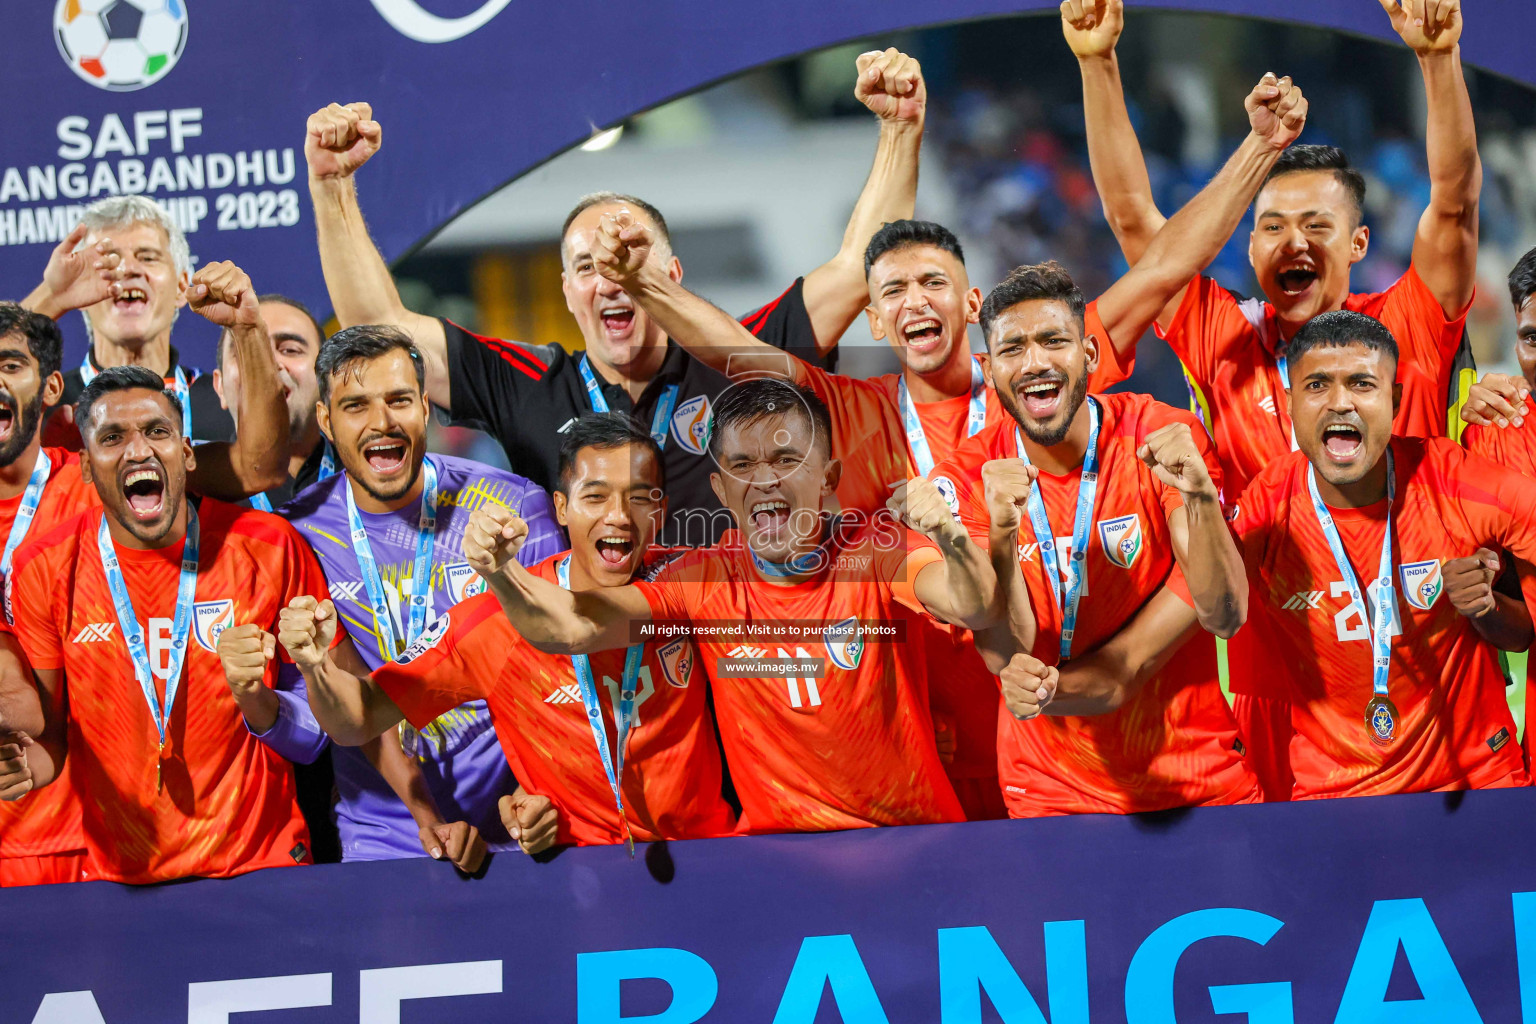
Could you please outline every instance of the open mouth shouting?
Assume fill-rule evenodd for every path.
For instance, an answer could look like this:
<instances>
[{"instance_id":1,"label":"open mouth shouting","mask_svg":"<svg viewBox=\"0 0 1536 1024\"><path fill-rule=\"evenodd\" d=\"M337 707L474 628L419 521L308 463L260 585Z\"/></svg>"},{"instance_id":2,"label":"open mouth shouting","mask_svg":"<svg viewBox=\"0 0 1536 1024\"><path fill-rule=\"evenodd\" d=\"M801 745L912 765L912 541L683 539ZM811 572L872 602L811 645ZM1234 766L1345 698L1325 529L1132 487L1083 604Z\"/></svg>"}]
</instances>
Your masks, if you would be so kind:
<instances>
[{"instance_id":1,"label":"open mouth shouting","mask_svg":"<svg viewBox=\"0 0 1536 1024\"><path fill-rule=\"evenodd\" d=\"M787 528L790 518L790 505L781 499L765 499L753 503L749 511L749 519L755 531L761 535L779 536Z\"/></svg>"},{"instance_id":2,"label":"open mouth shouting","mask_svg":"<svg viewBox=\"0 0 1536 1024\"><path fill-rule=\"evenodd\" d=\"M607 535L596 539L596 551L604 566L614 569L627 568L637 548L633 538L620 535Z\"/></svg>"},{"instance_id":3,"label":"open mouth shouting","mask_svg":"<svg viewBox=\"0 0 1536 1024\"><path fill-rule=\"evenodd\" d=\"M388 477L396 475L407 466L410 449L409 441L399 437L382 437L371 440L362 446L362 455L372 471L380 477Z\"/></svg>"},{"instance_id":4,"label":"open mouth shouting","mask_svg":"<svg viewBox=\"0 0 1536 1024\"><path fill-rule=\"evenodd\" d=\"M1053 417L1062 409L1067 381L1064 377L1052 374L1044 376L1031 378L1016 389L1024 412L1030 417L1039 421L1046 421Z\"/></svg>"},{"instance_id":5,"label":"open mouth shouting","mask_svg":"<svg viewBox=\"0 0 1536 1024\"><path fill-rule=\"evenodd\" d=\"M599 313L603 327L608 336L612 338L621 338L627 336L633 326L636 312L632 306L613 304L609 304L600 308Z\"/></svg>"},{"instance_id":6,"label":"open mouth shouting","mask_svg":"<svg viewBox=\"0 0 1536 1024\"><path fill-rule=\"evenodd\" d=\"M1362 453L1364 438L1362 431L1358 427L1345 423L1333 423L1324 427L1322 435L1324 453L1330 461L1338 463L1350 463Z\"/></svg>"},{"instance_id":7,"label":"open mouth shouting","mask_svg":"<svg viewBox=\"0 0 1536 1024\"><path fill-rule=\"evenodd\" d=\"M914 353L927 354L937 349L943 340L943 326L937 318L925 317L908 322L902 329L902 339L907 348Z\"/></svg>"},{"instance_id":8,"label":"open mouth shouting","mask_svg":"<svg viewBox=\"0 0 1536 1024\"><path fill-rule=\"evenodd\" d=\"M0 396L0 444L4 443L10 439L17 425L17 418L15 404L8 398Z\"/></svg>"},{"instance_id":9,"label":"open mouth shouting","mask_svg":"<svg viewBox=\"0 0 1536 1024\"><path fill-rule=\"evenodd\" d=\"M132 286L122 288L113 299L114 309L121 313L135 314L141 312L147 308L149 298L147 292L142 288Z\"/></svg>"},{"instance_id":10,"label":"open mouth shouting","mask_svg":"<svg viewBox=\"0 0 1536 1024\"><path fill-rule=\"evenodd\" d=\"M123 479L123 492L130 510L135 519L141 522L149 522L159 518L164 508L165 486L164 472L157 464L147 464L128 469Z\"/></svg>"},{"instance_id":11,"label":"open mouth shouting","mask_svg":"<svg viewBox=\"0 0 1536 1024\"><path fill-rule=\"evenodd\" d=\"M1294 262L1284 265L1276 275L1276 280L1280 289L1287 297L1299 298L1305 295L1318 278L1318 272L1312 264L1304 262Z\"/></svg>"}]
</instances>

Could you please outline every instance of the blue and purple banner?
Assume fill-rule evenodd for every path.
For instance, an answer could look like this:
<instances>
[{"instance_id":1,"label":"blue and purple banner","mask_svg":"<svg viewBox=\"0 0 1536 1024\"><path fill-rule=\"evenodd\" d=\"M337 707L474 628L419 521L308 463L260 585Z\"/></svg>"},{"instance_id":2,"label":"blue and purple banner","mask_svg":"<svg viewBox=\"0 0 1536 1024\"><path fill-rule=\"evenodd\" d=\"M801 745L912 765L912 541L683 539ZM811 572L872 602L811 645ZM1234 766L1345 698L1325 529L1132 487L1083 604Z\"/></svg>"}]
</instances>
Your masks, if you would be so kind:
<instances>
[{"instance_id":1,"label":"blue and purple banner","mask_svg":"<svg viewBox=\"0 0 1536 1024\"><path fill-rule=\"evenodd\" d=\"M445 1023L470 1021L689 1024L693 1021L882 1024L1448 1024L1536 1022L1536 792L1528 789L1194 810L1140 818L1098 816L640 846L632 862L621 848L567 849L543 864L516 854L496 855L482 879L460 879L449 865L423 860L270 870L230 881L197 881L137 891L107 883L0 891L0 916L10 924L0 964L0 1020L37 1024Z\"/></svg>"}]
</instances>

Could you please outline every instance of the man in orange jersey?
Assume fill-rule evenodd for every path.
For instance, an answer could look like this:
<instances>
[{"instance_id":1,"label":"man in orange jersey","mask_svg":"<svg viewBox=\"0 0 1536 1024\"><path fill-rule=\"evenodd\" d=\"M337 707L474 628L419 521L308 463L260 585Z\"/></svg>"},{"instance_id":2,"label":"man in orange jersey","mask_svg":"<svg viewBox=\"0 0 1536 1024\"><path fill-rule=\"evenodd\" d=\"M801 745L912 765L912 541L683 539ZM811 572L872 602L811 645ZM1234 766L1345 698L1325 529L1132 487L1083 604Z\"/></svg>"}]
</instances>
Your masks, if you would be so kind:
<instances>
[{"instance_id":1,"label":"man in orange jersey","mask_svg":"<svg viewBox=\"0 0 1536 1024\"><path fill-rule=\"evenodd\" d=\"M1426 144L1431 199L1417 226L1410 267L1400 280L1380 295L1350 292L1350 269L1366 256L1370 231L1363 223L1365 180L1340 150L1330 146L1295 146L1275 165L1257 198L1248 252L1263 298L1244 299L1201 275L1163 311L1158 328L1182 363L1220 454L1229 502L1267 465L1293 448L1280 360L1284 344L1308 319L1326 310L1353 309L1382 319L1400 342L1403 397L1394 427L1403 436L1445 436L1448 412L1463 369L1470 371L1470 353L1463 330L1475 283L1481 173L1473 113L1460 61L1461 1L1381 0L1393 27L1418 56L1427 100ZM1123 26L1123 0L1066 0L1061 6L1063 32L1081 67L1090 162L1105 214L1128 262L1137 263L1163 223L1121 88L1115 46ZM1127 335L1113 338L1124 359L1132 358L1138 337Z\"/></svg>"},{"instance_id":2,"label":"man in orange jersey","mask_svg":"<svg viewBox=\"0 0 1536 1024\"><path fill-rule=\"evenodd\" d=\"M912 541L891 517L831 516L823 512L841 466L830 454L830 416L814 393L773 377L739 383L720 395L708 444L719 468L711 482L740 527L717 545L684 554L649 581L575 594L511 564L524 532L523 524L487 507L466 538L466 552L523 638L538 648L557 653L595 652L624 646L649 629L693 632L714 700L723 744L742 805L740 828L746 832L807 831L960 820L962 813L939 759L929 712L919 619L930 614L964 628L988 629L1000 615L995 576L985 555L956 525L935 486L921 479L900 487L892 500L910 525L933 539Z\"/></svg>"},{"instance_id":3,"label":"man in orange jersey","mask_svg":"<svg viewBox=\"0 0 1536 1024\"><path fill-rule=\"evenodd\" d=\"M631 645L629 651L570 656L542 652L519 637L492 594L482 593L454 606L408 653L366 675L366 667L346 665L344 655L326 656L336 617L328 602L323 612L309 599L284 614L282 641L307 676L314 712L329 733L343 743L364 741L406 720L421 724L466 701L486 699L503 750L523 790L549 798L559 813L556 841L582 845L731 835L735 816L721 795L722 772L717 741L707 706L706 685L693 644L684 638ZM556 516L571 536L572 547L529 568L542 580L579 591L625 586L645 573L647 555L665 510L662 452L650 435L622 413L584 415L565 433L555 503ZM503 797L502 813L510 831L520 826L515 798Z\"/></svg>"},{"instance_id":4,"label":"man in orange jersey","mask_svg":"<svg viewBox=\"0 0 1536 1024\"><path fill-rule=\"evenodd\" d=\"M1251 739L1272 749L1275 759L1264 758L1266 789L1287 788L1295 799L1526 785L1528 781L1494 646L1445 593L1447 562L1487 549L1536 560L1536 481L1471 454L1448 439L1390 436L1398 399L1395 338L1381 322L1350 310L1318 315L1293 337L1285 351L1291 376L1290 410L1299 450L1261 472L1241 498L1234 520L1250 579L1250 619L1241 635L1265 660L1233 658L1231 688L1266 703L1266 729ZM1531 581L1523 581L1528 606L1534 593Z\"/></svg>"},{"instance_id":5,"label":"man in orange jersey","mask_svg":"<svg viewBox=\"0 0 1536 1024\"><path fill-rule=\"evenodd\" d=\"M187 472L195 460L190 440L181 435L181 410L159 376L139 366L103 369L83 391L77 409L84 445L80 476L95 487L103 507L84 512L23 547L6 585L7 604L42 697L44 728L35 743L1 753L0 788L48 786L67 760L81 801L88 877L142 884L192 875L217 877L310 860L306 829L295 802L290 760L313 759L325 737L286 708L302 697L298 672L273 665L267 688L234 688L228 684L216 650L219 633L238 622L276 623L279 611L293 596L324 592L325 581L313 556L291 527L279 518L207 499L197 502L186 493ZM246 288L230 317L256 317L254 292Z\"/></svg>"},{"instance_id":6,"label":"man in orange jersey","mask_svg":"<svg viewBox=\"0 0 1536 1024\"><path fill-rule=\"evenodd\" d=\"M1207 436L1191 415L1133 393L1087 397L1087 383L1097 358L1097 340L1083 335L1084 298L1063 269L1048 264L1017 269L986 298L981 319L989 350L988 377L1011 418L963 442L930 477L970 535L996 546L1017 539L1017 567L1035 620L1014 636L1042 677L1060 673L1056 698L1028 685L1026 707L1007 694L1014 716L1029 716L1044 706L1046 716L1025 723L1001 717L998 741L999 779L1013 817L1092 812L1126 813L1175 807L1257 801L1260 793L1218 682L1214 640L1197 626L1228 636L1241 622L1243 571L1218 503L1219 475ZM1077 669L1143 617L1156 614L1155 640L1112 690L1084 690ZM1011 496L1007 518L989 507L987 493ZM1206 592L1238 592L1232 600L1206 600ZM1005 578L1014 611L1020 592ZM1177 651L1177 666L1163 668Z\"/></svg>"},{"instance_id":7,"label":"man in orange jersey","mask_svg":"<svg viewBox=\"0 0 1536 1024\"><path fill-rule=\"evenodd\" d=\"M967 437L986 427L1012 422L969 351L965 325L980 317L981 293L969 285L958 240L939 224L909 221L890 223L875 234L866 252L870 323L875 335L887 337L903 361L903 372L865 380L833 374L769 348L723 313L687 291L647 255L655 242L643 221L621 214L605 219L594 249L601 273L625 286L637 303L693 354L725 373L749 374L775 367L816 392L831 410L833 451L845 464L836 494L842 509L869 512L882 506L892 484L913 474L926 475ZM1091 364L1087 388L1095 392L1128 376L1131 367L1114 362L1112 338L1140 336L1167 302L1212 259L1236 225L1270 167L1304 127L1308 106L1300 89L1267 75L1244 101L1253 130L1211 184L1166 225L1136 266L1082 312L1081 333L1092 340L1100 360ZM1006 813L997 784L998 687L968 638L943 629L927 647L934 662L929 681L939 722L954 725L957 747L949 770L970 818L995 817Z\"/></svg>"},{"instance_id":8,"label":"man in orange jersey","mask_svg":"<svg viewBox=\"0 0 1536 1024\"><path fill-rule=\"evenodd\" d=\"M41 423L48 410L59 404L64 385L61 373L62 337L54 320L11 303L0 303L0 500L0 535L5 537L4 555L0 555L0 577L7 576L21 544L99 502L95 489L81 478L78 453L41 445ZM80 832L78 807L67 773L38 794L0 804L0 886L78 880L84 864L84 841ZM232 313L251 282L233 263L212 263L198 270L186 293L193 310L228 328L231 346L270 362L271 348L262 322L236 323ZM199 446L197 468L189 470L188 487L195 491L234 501L265 486L261 470L229 442ZM55 253L55 260L71 265L87 256Z\"/></svg>"}]
</instances>

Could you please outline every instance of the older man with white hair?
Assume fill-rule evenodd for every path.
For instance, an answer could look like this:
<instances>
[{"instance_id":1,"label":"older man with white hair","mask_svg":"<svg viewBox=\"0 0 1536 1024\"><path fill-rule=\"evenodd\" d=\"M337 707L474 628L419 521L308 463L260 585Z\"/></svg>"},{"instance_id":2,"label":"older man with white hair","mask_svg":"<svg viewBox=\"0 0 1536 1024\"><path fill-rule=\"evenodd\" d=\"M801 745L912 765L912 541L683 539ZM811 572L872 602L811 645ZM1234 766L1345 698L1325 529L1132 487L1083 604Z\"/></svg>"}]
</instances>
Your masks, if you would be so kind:
<instances>
[{"instance_id":1,"label":"older man with white hair","mask_svg":"<svg viewBox=\"0 0 1536 1024\"><path fill-rule=\"evenodd\" d=\"M78 448L71 411L81 391L100 370L119 365L141 365L161 375L183 403L185 435L200 440L226 440L233 432L233 425L209 381L197 369L181 365L181 355L171 343L172 326L186 301L193 260L185 237L162 206L142 195L105 197L86 208L77 227L52 253L41 283L21 304L57 320L73 309L81 310L91 344L82 364L65 372L61 412L50 420L48 442ZM256 431L263 410L251 409L256 418L241 425ZM270 411L283 410L280 401Z\"/></svg>"}]
</instances>

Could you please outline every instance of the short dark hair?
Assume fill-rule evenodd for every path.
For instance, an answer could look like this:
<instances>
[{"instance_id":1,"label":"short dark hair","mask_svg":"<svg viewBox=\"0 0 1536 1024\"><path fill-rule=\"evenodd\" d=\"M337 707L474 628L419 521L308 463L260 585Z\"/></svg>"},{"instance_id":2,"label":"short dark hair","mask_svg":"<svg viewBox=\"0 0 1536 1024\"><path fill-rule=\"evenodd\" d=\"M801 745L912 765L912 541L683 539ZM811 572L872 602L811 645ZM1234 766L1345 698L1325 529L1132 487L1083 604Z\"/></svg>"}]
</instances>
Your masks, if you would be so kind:
<instances>
[{"instance_id":1,"label":"short dark hair","mask_svg":"<svg viewBox=\"0 0 1536 1024\"><path fill-rule=\"evenodd\" d=\"M980 325L985 339L990 346L991 328L996 319L1010 308L1023 302L1035 300L1051 300L1065 302L1079 325L1083 324L1086 308L1085 297L1065 268L1053 260L1038 264L1017 267L986 296L980 315Z\"/></svg>"},{"instance_id":2,"label":"short dark hair","mask_svg":"<svg viewBox=\"0 0 1536 1024\"><path fill-rule=\"evenodd\" d=\"M1336 147L1325 145L1292 145L1281 154L1264 180L1261 189L1280 176L1292 173L1312 171L1329 171L1344 186L1355 208L1355 221L1358 225L1363 219L1366 194L1366 182L1362 174L1352 166L1343 151Z\"/></svg>"},{"instance_id":3,"label":"short dark hair","mask_svg":"<svg viewBox=\"0 0 1536 1024\"><path fill-rule=\"evenodd\" d=\"M557 490L569 497L569 488L579 453L585 449L612 450L631 445L643 446L653 454L660 476L657 485L665 489L665 468L661 447L649 433L627 414L616 412L582 414L564 433L559 450L557 476Z\"/></svg>"},{"instance_id":4,"label":"short dark hair","mask_svg":"<svg viewBox=\"0 0 1536 1024\"><path fill-rule=\"evenodd\" d=\"M1514 307L1517 313L1536 290L1536 248L1533 248L1522 256L1510 273L1508 280L1510 295ZM0 333L4 333L2 328Z\"/></svg>"},{"instance_id":5,"label":"short dark hair","mask_svg":"<svg viewBox=\"0 0 1536 1024\"><path fill-rule=\"evenodd\" d=\"M104 396L110 393L129 390L145 390L159 393L169 402L173 411L172 421L179 434L182 427L183 406L177 395L165 387L164 378L143 366L116 366L101 370L85 387L78 398L75 410L75 422L80 426L82 441L88 440L85 425L89 423L94 405Z\"/></svg>"},{"instance_id":6,"label":"short dark hair","mask_svg":"<svg viewBox=\"0 0 1536 1024\"><path fill-rule=\"evenodd\" d=\"M631 206L643 212L656 228L657 240L670 248L671 244L669 228L663 215L655 206L633 195L611 191L599 191L582 196L568 214L563 222L560 235L560 245L562 261L565 257L565 239L572 223L582 212L594 206L609 204Z\"/></svg>"},{"instance_id":7,"label":"short dark hair","mask_svg":"<svg viewBox=\"0 0 1536 1024\"><path fill-rule=\"evenodd\" d=\"M1387 353L1395 365L1398 360L1398 345L1390 330L1379 320L1358 312L1347 310L1337 310L1323 313L1309 320L1290 340L1285 350L1288 366L1294 366L1305 353L1318 348L1346 346L1359 343L1372 350Z\"/></svg>"},{"instance_id":8,"label":"short dark hair","mask_svg":"<svg viewBox=\"0 0 1536 1024\"><path fill-rule=\"evenodd\" d=\"M57 324L49 317L26 309L16 303L0 301L0 338L17 332L25 338L30 353L38 363L40 379L44 380L61 369L63 339Z\"/></svg>"},{"instance_id":9,"label":"short dark hair","mask_svg":"<svg viewBox=\"0 0 1536 1024\"><path fill-rule=\"evenodd\" d=\"M929 246L948 252L964 266L964 254L959 240L949 229L935 222L905 219L886 223L873 235L864 252L864 269L867 277L876 261L887 253L917 246Z\"/></svg>"},{"instance_id":10,"label":"short dark hair","mask_svg":"<svg viewBox=\"0 0 1536 1024\"><path fill-rule=\"evenodd\" d=\"M269 293L258 297L258 304L273 303L286 305L302 314L314 327L316 337L323 346L325 335L323 327L310 309L300 301L278 293ZM228 344L231 334L227 327L220 334L216 356L218 368L222 371L227 358Z\"/></svg>"},{"instance_id":11,"label":"short dark hair","mask_svg":"<svg viewBox=\"0 0 1536 1024\"><path fill-rule=\"evenodd\" d=\"M723 436L727 427L753 422L784 411L798 409L808 413L819 443L830 458L832 429L831 417L826 404L810 389L793 383L781 377L771 376L751 379L733 385L719 395L712 410L709 429L708 452L718 462L722 455Z\"/></svg>"},{"instance_id":12,"label":"short dark hair","mask_svg":"<svg viewBox=\"0 0 1536 1024\"><path fill-rule=\"evenodd\" d=\"M408 355L414 368L419 388L424 389L425 371L423 358L409 335L399 328L385 325L359 325L340 330L323 343L316 361L316 370L320 402L329 403L331 377L345 373L357 363L371 361L396 350L404 352Z\"/></svg>"}]
</instances>

